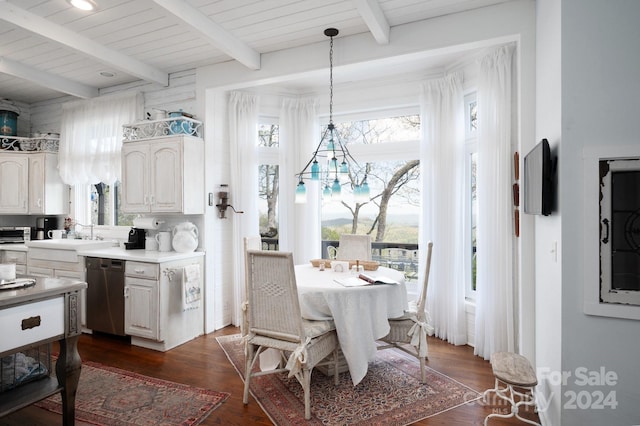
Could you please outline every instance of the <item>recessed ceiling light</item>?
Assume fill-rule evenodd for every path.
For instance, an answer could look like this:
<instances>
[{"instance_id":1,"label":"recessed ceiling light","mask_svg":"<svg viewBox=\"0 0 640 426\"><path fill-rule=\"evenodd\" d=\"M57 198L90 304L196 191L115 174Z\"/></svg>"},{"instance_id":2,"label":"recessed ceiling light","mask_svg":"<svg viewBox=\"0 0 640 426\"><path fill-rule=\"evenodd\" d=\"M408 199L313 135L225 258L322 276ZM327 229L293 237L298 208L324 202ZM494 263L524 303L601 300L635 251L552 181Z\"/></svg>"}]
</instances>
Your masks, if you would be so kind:
<instances>
[{"instance_id":1,"label":"recessed ceiling light","mask_svg":"<svg viewBox=\"0 0 640 426\"><path fill-rule=\"evenodd\" d=\"M100 71L99 74L100 75L104 77L111 78L116 76L116 73L111 71Z\"/></svg>"},{"instance_id":2,"label":"recessed ceiling light","mask_svg":"<svg viewBox=\"0 0 640 426\"><path fill-rule=\"evenodd\" d=\"M73 6L77 8L82 10L89 11L97 9L97 4L92 0L68 0L69 3Z\"/></svg>"}]
</instances>

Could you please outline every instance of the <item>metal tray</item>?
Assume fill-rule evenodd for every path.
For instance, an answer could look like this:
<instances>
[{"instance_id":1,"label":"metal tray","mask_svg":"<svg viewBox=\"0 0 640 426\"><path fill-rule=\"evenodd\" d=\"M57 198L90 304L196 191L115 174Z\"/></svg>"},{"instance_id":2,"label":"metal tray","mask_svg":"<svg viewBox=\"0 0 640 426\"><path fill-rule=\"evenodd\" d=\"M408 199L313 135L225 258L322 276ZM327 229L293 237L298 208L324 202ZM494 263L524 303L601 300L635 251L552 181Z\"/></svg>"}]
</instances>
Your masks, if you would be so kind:
<instances>
[{"instance_id":1,"label":"metal tray","mask_svg":"<svg viewBox=\"0 0 640 426\"><path fill-rule=\"evenodd\" d=\"M29 287L35 285L36 280L31 278L18 278L14 280L0 280L0 290L14 289L19 288Z\"/></svg>"}]
</instances>

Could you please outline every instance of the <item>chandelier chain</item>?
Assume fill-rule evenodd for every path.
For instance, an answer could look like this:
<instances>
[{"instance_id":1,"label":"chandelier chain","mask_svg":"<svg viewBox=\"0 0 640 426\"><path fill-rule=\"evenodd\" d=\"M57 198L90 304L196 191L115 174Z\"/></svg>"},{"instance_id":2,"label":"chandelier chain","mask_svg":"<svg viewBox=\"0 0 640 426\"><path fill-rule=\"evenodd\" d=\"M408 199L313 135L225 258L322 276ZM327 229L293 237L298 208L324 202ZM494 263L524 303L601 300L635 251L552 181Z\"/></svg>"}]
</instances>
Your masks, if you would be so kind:
<instances>
[{"instance_id":1,"label":"chandelier chain","mask_svg":"<svg viewBox=\"0 0 640 426\"><path fill-rule=\"evenodd\" d=\"M333 123L332 117L333 115L333 36L331 36L330 39L330 50L329 54L330 70L330 88L329 111L330 113L329 118L329 123Z\"/></svg>"}]
</instances>

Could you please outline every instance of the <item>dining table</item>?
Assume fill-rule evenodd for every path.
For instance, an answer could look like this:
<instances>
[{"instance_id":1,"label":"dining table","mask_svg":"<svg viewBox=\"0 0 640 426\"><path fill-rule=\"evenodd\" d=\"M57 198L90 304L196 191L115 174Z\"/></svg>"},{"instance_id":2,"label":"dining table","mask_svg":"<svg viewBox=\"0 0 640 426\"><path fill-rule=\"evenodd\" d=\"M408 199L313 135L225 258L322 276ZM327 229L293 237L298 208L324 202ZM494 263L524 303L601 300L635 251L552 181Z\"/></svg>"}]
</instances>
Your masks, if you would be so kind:
<instances>
[{"instance_id":1,"label":"dining table","mask_svg":"<svg viewBox=\"0 0 640 426\"><path fill-rule=\"evenodd\" d=\"M366 376L369 362L374 359L377 351L377 340L387 335L390 329L388 319L400 317L408 307L406 286L403 273L393 269L379 266L376 270L364 271L368 276L390 278L395 284L373 284L353 286L346 286L341 283L346 283L356 276L350 270L334 271L329 267L324 269L308 264L295 265L295 273L302 318L310 320L334 320L340 347L347 364L354 387Z\"/></svg>"}]
</instances>

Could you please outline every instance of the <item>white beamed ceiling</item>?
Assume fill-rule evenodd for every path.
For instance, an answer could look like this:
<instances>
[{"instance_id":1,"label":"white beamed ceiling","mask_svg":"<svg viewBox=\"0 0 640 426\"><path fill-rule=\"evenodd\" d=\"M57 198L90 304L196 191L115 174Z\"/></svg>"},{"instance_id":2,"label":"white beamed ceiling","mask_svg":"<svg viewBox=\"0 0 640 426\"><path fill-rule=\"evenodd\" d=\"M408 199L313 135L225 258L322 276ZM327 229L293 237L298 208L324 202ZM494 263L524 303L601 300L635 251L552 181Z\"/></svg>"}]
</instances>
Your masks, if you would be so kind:
<instances>
[{"instance_id":1,"label":"white beamed ceiling","mask_svg":"<svg viewBox=\"0 0 640 426\"><path fill-rule=\"evenodd\" d=\"M0 0L0 98L31 104L71 94L80 98L96 96L102 88L143 80L163 87L172 73L228 61L237 61L250 69L260 69L260 54L325 41L324 28L333 27L340 29L339 37L368 33L379 44L394 44L388 29L407 23L504 2L510 0L96 0L100 8L93 12L85 12L71 7L66 0ZM110 79L99 74L103 71L115 73Z\"/></svg>"}]
</instances>

